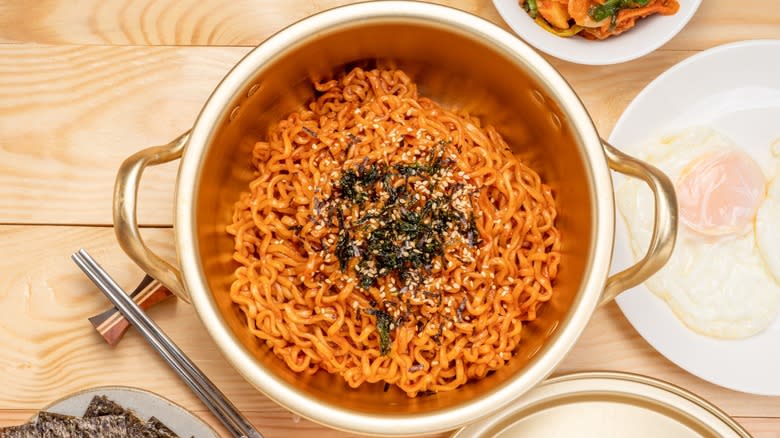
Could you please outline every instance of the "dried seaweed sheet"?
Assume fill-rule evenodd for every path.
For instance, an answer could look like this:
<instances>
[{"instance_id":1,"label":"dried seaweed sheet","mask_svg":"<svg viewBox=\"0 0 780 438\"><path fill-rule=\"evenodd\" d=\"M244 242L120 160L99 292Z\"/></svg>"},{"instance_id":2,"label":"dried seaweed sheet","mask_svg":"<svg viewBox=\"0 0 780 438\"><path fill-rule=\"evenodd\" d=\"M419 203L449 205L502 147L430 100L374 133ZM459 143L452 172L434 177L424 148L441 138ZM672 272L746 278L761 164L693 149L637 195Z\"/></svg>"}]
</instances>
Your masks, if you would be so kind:
<instances>
[{"instance_id":1,"label":"dried seaweed sheet","mask_svg":"<svg viewBox=\"0 0 780 438\"><path fill-rule=\"evenodd\" d=\"M39 438L40 436L36 427L35 423L28 423L23 425L0 428L0 438Z\"/></svg>"},{"instance_id":2,"label":"dried seaweed sheet","mask_svg":"<svg viewBox=\"0 0 780 438\"><path fill-rule=\"evenodd\" d=\"M160 437L165 438L179 438L177 434L176 434L163 423L155 417L150 417L146 424L147 427L150 428L158 433Z\"/></svg>"},{"instance_id":3,"label":"dried seaweed sheet","mask_svg":"<svg viewBox=\"0 0 780 438\"><path fill-rule=\"evenodd\" d=\"M131 412L120 405L104 396L94 396L87 408L83 416L85 418L109 415L117 415L132 414ZM142 421L133 415L140 423Z\"/></svg>"},{"instance_id":4,"label":"dried seaweed sheet","mask_svg":"<svg viewBox=\"0 0 780 438\"><path fill-rule=\"evenodd\" d=\"M125 408L104 396L94 396L84 414L85 418L109 415L125 415L127 427L126 434L127 438L158 438L162 437L155 430L150 428L130 410Z\"/></svg>"},{"instance_id":5,"label":"dried seaweed sheet","mask_svg":"<svg viewBox=\"0 0 780 438\"><path fill-rule=\"evenodd\" d=\"M0 428L0 438L90 438L94 437L107 438L180 438L176 434L157 418L152 417L145 423L131 411L104 396L95 396L90 402L82 418L41 411L28 423L23 425L4 428Z\"/></svg>"},{"instance_id":6,"label":"dried seaweed sheet","mask_svg":"<svg viewBox=\"0 0 780 438\"><path fill-rule=\"evenodd\" d=\"M35 424L41 438L127 438L127 422L125 415L108 415L96 417L82 418L70 417L46 412L42 412L38 414Z\"/></svg>"}]
</instances>

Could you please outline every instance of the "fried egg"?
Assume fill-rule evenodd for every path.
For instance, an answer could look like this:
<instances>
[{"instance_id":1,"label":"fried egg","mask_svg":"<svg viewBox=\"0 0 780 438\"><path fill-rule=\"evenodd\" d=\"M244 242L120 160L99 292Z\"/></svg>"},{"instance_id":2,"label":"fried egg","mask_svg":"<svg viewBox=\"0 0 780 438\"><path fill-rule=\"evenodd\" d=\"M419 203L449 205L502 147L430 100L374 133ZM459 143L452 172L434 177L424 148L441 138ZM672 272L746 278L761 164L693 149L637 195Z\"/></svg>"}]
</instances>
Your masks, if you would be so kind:
<instances>
[{"instance_id":1,"label":"fried egg","mask_svg":"<svg viewBox=\"0 0 780 438\"><path fill-rule=\"evenodd\" d=\"M663 170L674 183L678 196L680 220L677 241L669 262L645 283L647 288L666 302L681 321L695 332L718 338L743 338L761 332L773 322L780 308L780 237L772 224L780 224L780 182L771 179L779 168L776 164L766 163L766 170L725 136L710 128L693 128L642 146L631 154ZM652 231L654 214L652 193L638 181L625 178L617 185L617 204L629 231L631 248L637 259L645 253Z\"/></svg>"}]
</instances>

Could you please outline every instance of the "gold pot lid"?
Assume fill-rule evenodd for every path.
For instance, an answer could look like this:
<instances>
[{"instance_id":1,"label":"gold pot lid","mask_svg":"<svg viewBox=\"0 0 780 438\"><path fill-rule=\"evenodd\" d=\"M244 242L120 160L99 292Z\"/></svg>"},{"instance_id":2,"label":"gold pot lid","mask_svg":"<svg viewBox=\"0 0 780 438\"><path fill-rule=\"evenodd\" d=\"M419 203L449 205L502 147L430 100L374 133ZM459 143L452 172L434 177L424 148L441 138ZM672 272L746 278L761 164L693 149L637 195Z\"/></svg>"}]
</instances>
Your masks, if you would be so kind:
<instances>
[{"instance_id":1,"label":"gold pot lid","mask_svg":"<svg viewBox=\"0 0 780 438\"><path fill-rule=\"evenodd\" d=\"M494 416L462 428L454 434L452 438L513 438L630 437L634 438L751 437L739 424L718 408L699 397L677 386L641 375L616 372L584 372L555 377L547 380Z\"/></svg>"}]
</instances>

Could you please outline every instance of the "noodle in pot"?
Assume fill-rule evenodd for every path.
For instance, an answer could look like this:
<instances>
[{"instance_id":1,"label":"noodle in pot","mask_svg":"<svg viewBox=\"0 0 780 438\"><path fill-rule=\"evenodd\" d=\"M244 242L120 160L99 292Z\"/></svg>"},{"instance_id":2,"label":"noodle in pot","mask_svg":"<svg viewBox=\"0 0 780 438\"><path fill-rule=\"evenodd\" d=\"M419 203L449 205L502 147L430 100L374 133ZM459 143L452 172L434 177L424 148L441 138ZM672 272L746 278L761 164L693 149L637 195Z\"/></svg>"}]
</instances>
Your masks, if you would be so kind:
<instances>
[{"instance_id":1,"label":"noodle in pot","mask_svg":"<svg viewBox=\"0 0 780 438\"><path fill-rule=\"evenodd\" d=\"M248 329L294 371L309 374L322 370L340 375L352 388L375 381L395 385L412 397L419 394L451 390L500 368L515 355L525 324L535 319L540 306L551 298L560 259L560 235L555 225L556 207L552 191L535 171L516 158L496 130L463 112L446 109L418 94L416 86L402 70L385 69L368 71L357 68L338 79L313 84L318 97L274 126L267 141L257 141L250 158L257 175L234 206L232 224L226 229L234 238L234 259L238 262L230 292L231 299L244 312Z\"/></svg>"}]
</instances>

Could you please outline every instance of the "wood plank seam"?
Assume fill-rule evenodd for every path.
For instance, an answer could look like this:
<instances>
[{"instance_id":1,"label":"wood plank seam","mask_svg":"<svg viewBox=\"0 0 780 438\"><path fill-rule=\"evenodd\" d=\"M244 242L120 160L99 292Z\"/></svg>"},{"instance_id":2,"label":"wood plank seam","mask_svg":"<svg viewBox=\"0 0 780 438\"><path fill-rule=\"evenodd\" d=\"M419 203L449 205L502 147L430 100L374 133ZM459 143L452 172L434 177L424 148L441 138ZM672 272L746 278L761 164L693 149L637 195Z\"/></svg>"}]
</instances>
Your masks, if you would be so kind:
<instances>
[{"instance_id":1,"label":"wood plank seam","mask_svg":"<svg viewBox=\"0 0 780 438\"><path fill-rule=\"evenodd\" d=\"M93 223L67 223L45 222L34 222L30 223L24 222L12 222L14 221L6 222L0 221L0 226L20 226L43 227L77 227L100 228L113 228L113 224ZM169 229L173 228L173 224L161 224L148 223L144 224L139 224L139 228L162 229Z\"/></svg>"}]
</instances>

